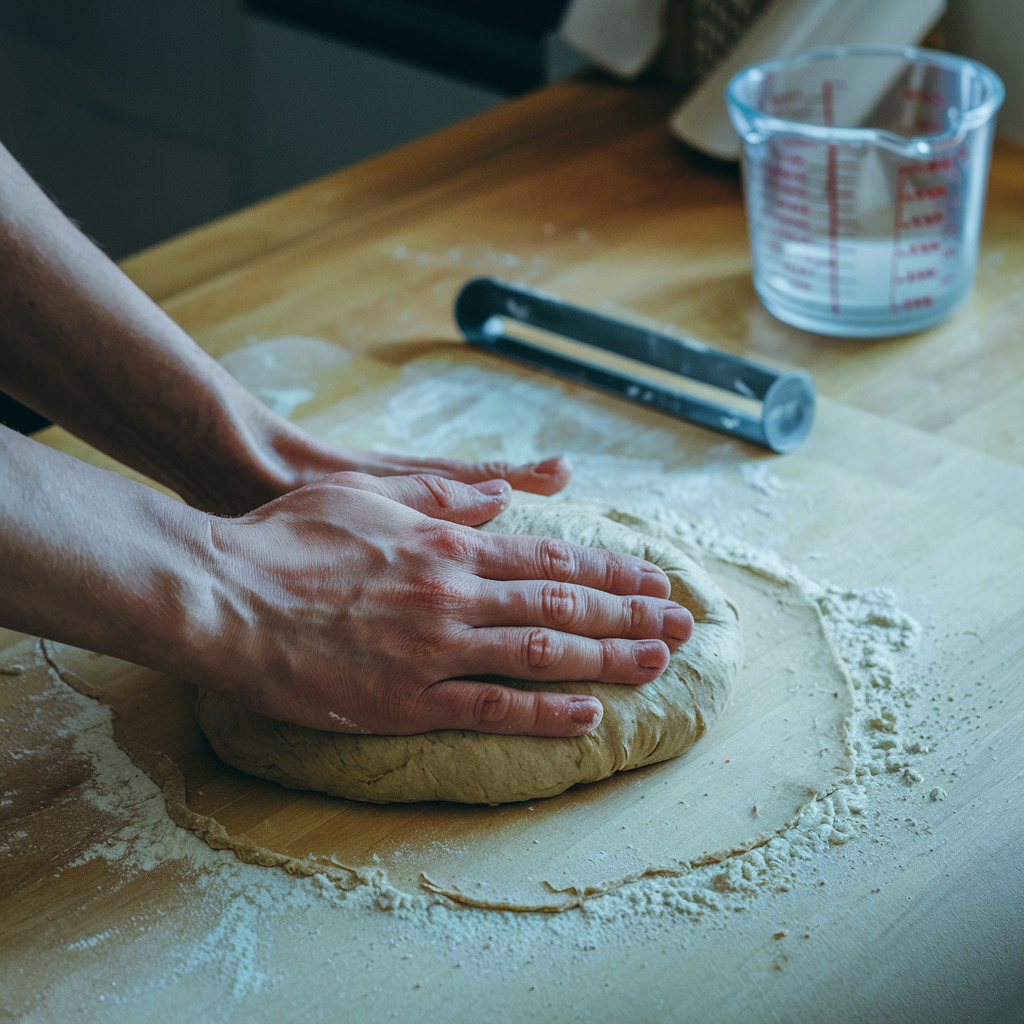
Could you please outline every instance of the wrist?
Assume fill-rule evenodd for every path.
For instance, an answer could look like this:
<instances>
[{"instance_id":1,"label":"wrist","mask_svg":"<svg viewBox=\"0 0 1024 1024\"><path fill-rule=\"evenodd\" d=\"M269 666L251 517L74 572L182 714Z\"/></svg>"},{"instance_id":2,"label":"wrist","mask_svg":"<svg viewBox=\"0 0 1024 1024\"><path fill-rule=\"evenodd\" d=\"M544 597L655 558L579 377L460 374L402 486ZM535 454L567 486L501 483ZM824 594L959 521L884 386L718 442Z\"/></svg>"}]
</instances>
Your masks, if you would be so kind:
<instances>
[{"instance_id":1,"label":"wrist","mask_svg":"<svg viewBox=\"0 0 1024 1024\"><path fill-rule=\"evenodd\" d=\"M6 483L0 490L0 557L0 623L8 627L172 672L180 671L196 641L211 636L209 623L215 623L215 553L210 542L209 516L145 486L79 462L41 444L0 428L0 475Z\"/></svg>"},{"instance_id":2,"label":"wrist","mask_svg":"<svg viewBox=\"0 0 1024 1024\"><path fill-rule=\"evenodd\" d=\"M204 396L205 414L197 416L191 437L179 438L165 450L174 463L168 467L169 484L192 506L219 516L231 517L242 515L309 482L342 468L338 455L262 404L226 374L211 394Z\"/></svg>"}]
</instances>

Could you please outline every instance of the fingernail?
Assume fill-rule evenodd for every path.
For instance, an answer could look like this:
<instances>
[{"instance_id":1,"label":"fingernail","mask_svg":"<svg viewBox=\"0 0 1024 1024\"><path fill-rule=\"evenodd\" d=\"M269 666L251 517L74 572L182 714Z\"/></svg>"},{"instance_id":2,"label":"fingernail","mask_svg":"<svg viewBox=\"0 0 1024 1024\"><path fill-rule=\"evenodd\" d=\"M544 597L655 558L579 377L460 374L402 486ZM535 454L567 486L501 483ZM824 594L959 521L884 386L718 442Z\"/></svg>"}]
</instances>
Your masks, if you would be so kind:
<instances>
[{"instance_id":1,"label":"fingernail","mask_svg":"<svg viewBox=\"0 0 1024 1024\"><path fill-rule=\"evenodd\" d=\"M603 716L603 706L595 699L579 699L571 701L569 705L569 718L581 733L591 732L599 724Z\"/></svg>"},{"instance_id":2,"label":"fingernail","mask_svg":"<svg viewBox=\"0 0 1024 1024\"><path fill-rule=\"evenodd\" d=\"M673 605L666 608L663 614L663 632L666 636L685 643L691 636L693 627L693 616L687 609L677 605Z\"/></svg>"},{"instance_id":3,"label":"fingernail","mask_svg":"<svg viewBox=\"0 0 1024 1024\"><path fill-rule=\"evenodd\" d=\"M567 469L572 469L571 464L565 456L555 456L534 465L534 472L543 475L551 475L562 468Z\"/></svg>"},{"instance_id":4,"label":"fingernail","mask_svg":"<svg viewBox=\"0 0 1024 1024\"><path fill-rule=\"evenodd\" d=\"M671 592L671 584L664 572L658 568L645 569L642 572L639 590L641 595L660 597L667 599Z\"/></svg>"},{"instance_id":5,"label":"fingernail","mask_svg":"<svg viewBox=\"0 0 1024 1024\"><path fill-rule=\"evenodd\" d=\"M511 495L511 488L507 481L500 479L494 479L474 484L475 489L486 495L490 496L501 497L507 501Z\"/></svg>"},{"instance_id":6,"label":"fingernail","mask_svg":"<svg viewBox=\"0 0 1024 1024\"><path fill-rule=\"evenodd\" d=\"M635 663L640 667L646 669L661 669L666 661L665 655L666 646L659 641L646 641L633 644L632 652Z\"/></svg>"}]
</instances>

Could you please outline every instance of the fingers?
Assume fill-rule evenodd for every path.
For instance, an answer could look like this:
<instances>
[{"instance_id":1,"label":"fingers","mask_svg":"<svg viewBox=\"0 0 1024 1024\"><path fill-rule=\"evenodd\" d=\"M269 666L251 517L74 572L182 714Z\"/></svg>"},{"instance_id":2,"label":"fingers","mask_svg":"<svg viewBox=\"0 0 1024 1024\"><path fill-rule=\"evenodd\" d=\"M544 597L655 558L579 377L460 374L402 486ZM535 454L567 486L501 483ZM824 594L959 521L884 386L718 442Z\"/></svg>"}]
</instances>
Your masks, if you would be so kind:
<instances>
[{"instance_id":1,"label":"fingers","mask_svg":"<svg viewBox=\"0 0 1024 1024\"><path fill-rule=\"evenodd\" d=\"M539 462L519 465L498 461L472 463L445 459L422 459L402 456L361 453L359 458L352 461L352 465L369 474L384 477L395 475L429 474L470 484L500 479L505 480L515 489L546 495L554 494L566 487L572 472L571 462L564 457L558 456Z\"/></svg>"},{"instance_id":2,"label":"fingers","mask_svg":"<svg viewBox=\"0 0 1024 1024\"><path fill-rule=\"evenodd\" d=\"M491 733L553 737L573 737L589 733L600 724L603 713L601 702L589 695L528 692L498 685L460 680L445 680L430 687L423 693L417 710L415 732L444 728L459 728Z\"/></svg>"},{"instance_id":3,"label":"fingers","mask_svg":"<svg viewBox=\"0 0 1024 1024\"><path fill-rule=\"evenodd\" d=\"M427 472L472 484L499 479L507 481L513 489L546 495L550 495L562 490L569 481L572 471L571 463L563 455L535 463L516 465L505 462L466 463L453 460L432 461L426 466L420 468L419 472Z\"/></svg>"},{"instance_id":4,"label":"fingers","mask_svg":"<svg viewBox=\"0 0 1024 1024\"><path fill-rule=\"evenodd\" d=\"M376 477L358 473L345 472L332 475L325 480L329 484L370 491L400 503L432 518L474 527L493 519L508 506L511 500L511 488L505 481L492 479L475 486L434 475L418 474L407 476Z\"/></svg>"},{"instance_id":5,"label":"fingers","mask_svg":"<svg viewBox=\"0 0 1024 1024\"><path fill-rule=\"evenodd\" d=\"M563 583L530 581L501 583L483 580L479 591L475 596L469 620L473 626L539 626L596 639L614 637L637 640L660 639L671 651L689 639L693 628L693 616L688 610L672 601L642 596L617 596L590 588Z\"/></svg>"},{"instance_id":6,"label":"fingers","mask_svg":"<svg viewBox=\"0 0 1024 1024\"><path fill-rule=\"evenodd\" d=\"M551 495L560 491L567 485L572 473L571 462L565 456L559 456L537 463L528 464L523 466L506 466L503 472L493 474L506 480L516 489L544 495Z\"/></svg>"},{"instance_id":7,"label":"fingers","mask_svg":"<svg viewBox=\"0 0 1024 1024\"><path fill-rule=\"evenodd\" d=\"M541 579L574 584L621 595L636 594L657 598L668 598L671 589L667 576L659 567L642 559L556 540L518 535L490 535L483 537L477 553L477 572L486 579L499 580Z\"/></svg>"},{"instance_id":8,"label":"fingers","mask_svg":"<svg viewBox=\"0 0 1024 1024\"><path fill-rule=\"evenodd\" d=\"M670 654L668 646L659 639L634 640L613 638L595 639L541 627L487 627L473 630L471 649L467 647L459 674L501 675L538 682L581 680L627 685L642 685L656 679L668 665Z\"/></svg>"}]
</instances>

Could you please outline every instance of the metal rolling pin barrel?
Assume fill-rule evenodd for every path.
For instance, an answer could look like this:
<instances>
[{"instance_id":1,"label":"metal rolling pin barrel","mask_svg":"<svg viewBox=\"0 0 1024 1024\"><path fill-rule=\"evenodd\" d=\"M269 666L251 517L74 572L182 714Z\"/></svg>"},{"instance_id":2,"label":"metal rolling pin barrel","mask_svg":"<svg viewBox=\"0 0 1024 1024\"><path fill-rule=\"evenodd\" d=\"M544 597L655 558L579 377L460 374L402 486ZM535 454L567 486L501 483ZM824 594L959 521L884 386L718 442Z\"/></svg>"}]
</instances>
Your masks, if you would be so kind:
<instances>
[{"instance_id":1,"label":"metal rolling pin barrel","mask_svg":"<svg viewBox=\"0 0 1024 1024\"><path fill-rule=\"evenodd\" d=\"M804 371L780 372L691 339L679 338L638 327L566 303L553 296L489 278L469 280L457 297L454 312L456 323L469 342L735 437L743 438L781 453L792 451L806 439L814 422L815 390L812 378ZM516 323L675 374L682 379L678 390L616 368L602 366L512 335ZM761 403L760 415L685 392L685 378Z\"/></svg>"}]
</instances>

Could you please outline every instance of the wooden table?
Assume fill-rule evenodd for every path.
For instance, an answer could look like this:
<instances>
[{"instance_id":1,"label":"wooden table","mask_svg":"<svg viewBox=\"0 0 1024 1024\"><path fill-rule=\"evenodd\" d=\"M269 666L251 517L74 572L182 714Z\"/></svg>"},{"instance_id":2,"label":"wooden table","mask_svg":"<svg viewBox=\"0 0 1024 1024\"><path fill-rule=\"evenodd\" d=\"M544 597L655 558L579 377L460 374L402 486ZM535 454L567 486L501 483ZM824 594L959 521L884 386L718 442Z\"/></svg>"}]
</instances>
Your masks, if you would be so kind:
<instances>
[{"instance_id":1,"label":"wooden table","mask_svg":"<svg viewBox=\"0 0 1024 1024\"><path fill-rule=\"evenodd\" d=\"M8 1019L421 1019L974 1021L1024 1020L1024 685L1024 150L997 143L976 290L952 320L928 332L896 339L836 340L791 329L766 314L753 293L739 180L735 171L705 162L674 143L665 125L674 98L662 91L583 80L565 82L126 259L124 270L218 358L253 336L309 335L351 348L363 389L390 382L410 359L440 348L461 352L450 316L452 297L470 273L486 272L547 287L573 302L645 322L669 322L732 352L813 372L822 400L814 435L777 470L811 495L798 521L775 537L778 552L795 562L815 551L821 576L850 587L889 586L926 629L909 671L919 687L912 713L941 740L916 762L923 784L878 789L855 840L817 855L805 874L727 914L627 917L587 928L567 915L482 914L445 923L427 912L328 906L291 881L285 914L261 898L260 868L220 866L238 882L229 901L216 901L185 854L125 875L117 861L118 823L81 798L89 773L61 717L84 713L59 692L7 692L5 788L24 815L6 823L0 1003ZM674 423L686 445L673 472L759 457ZM53 427L39 439L102 466L111 462ZM338 381L306 411L314 414L356 393ZM148 802L135 809L140 828L163 828ZM74 859L107 839L110 856ZM946 798L927 799L941 781Z\"/></svg>"}]
</instances>

